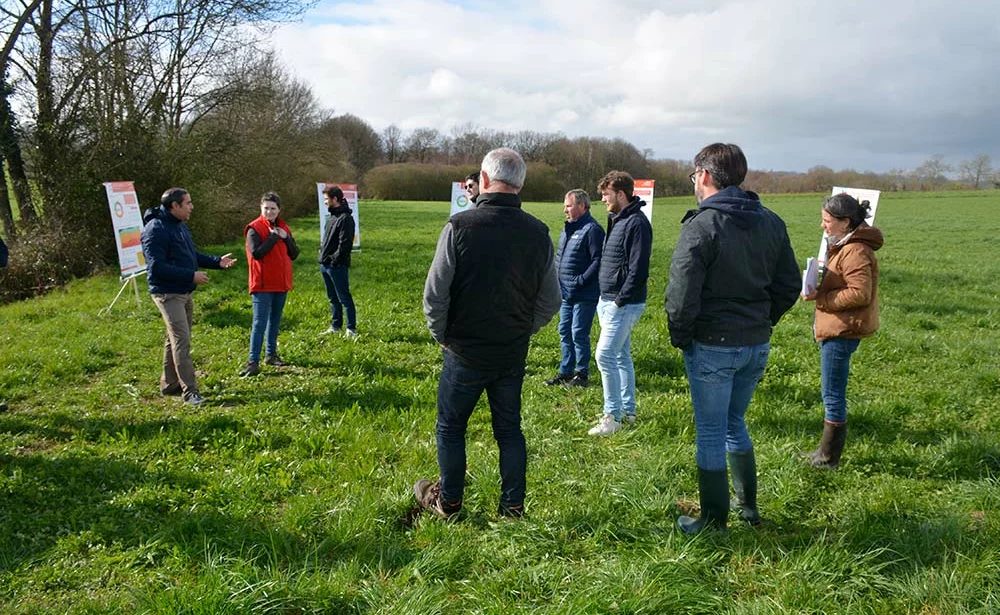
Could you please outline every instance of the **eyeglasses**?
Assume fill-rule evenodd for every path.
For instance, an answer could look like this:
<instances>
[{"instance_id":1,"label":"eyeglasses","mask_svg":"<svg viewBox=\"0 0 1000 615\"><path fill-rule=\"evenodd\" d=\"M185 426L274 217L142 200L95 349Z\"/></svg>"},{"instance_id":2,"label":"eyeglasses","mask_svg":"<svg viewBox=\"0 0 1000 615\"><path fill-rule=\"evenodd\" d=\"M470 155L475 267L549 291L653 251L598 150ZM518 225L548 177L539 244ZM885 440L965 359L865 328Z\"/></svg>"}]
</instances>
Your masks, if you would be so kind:
<instances>
[{"instance_id":1,"label":"eyeglasses","mask_svg":"<svg viewBox=\"0 0 1000 615\"><path fill-rule=\"evenodd\" d=\"M698 170L694 171L695 172L690 173L688 177L692 184L696 184L696 176L698 172Z\"/></svg>"},{"instance_id":2,"label":"eyeglasses","mask_svg":"<svg viewBox=\"0 0 1000 615\"><path fill-rule=\"evenodd\" d=\"M476 185L477 184L469 183L465 185L465 188L468 190L472 190Z\"/></svg>"}]
</instances>

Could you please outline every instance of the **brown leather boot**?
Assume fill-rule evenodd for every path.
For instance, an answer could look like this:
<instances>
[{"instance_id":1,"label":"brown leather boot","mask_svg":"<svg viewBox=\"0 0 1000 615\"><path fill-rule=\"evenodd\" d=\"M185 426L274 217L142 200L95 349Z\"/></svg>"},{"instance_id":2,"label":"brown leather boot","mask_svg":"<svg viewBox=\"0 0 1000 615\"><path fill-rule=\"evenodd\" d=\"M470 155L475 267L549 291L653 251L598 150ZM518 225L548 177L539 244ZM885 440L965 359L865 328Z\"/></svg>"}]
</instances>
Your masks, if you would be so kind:
<instances>
[{"instance_id":1,"label":"brown leather boot","mask_svg":"<svg viewBox=\"0 0 1000 615\"><path fill-rule=\"evenodd\" d=\"M824 420L824 429L819 448L811 453L806 454L807 460L813 468L834 469L838 468L844 446L846 441L847 429L847 423L837 424Z\"/></svg>"}]
</instances>

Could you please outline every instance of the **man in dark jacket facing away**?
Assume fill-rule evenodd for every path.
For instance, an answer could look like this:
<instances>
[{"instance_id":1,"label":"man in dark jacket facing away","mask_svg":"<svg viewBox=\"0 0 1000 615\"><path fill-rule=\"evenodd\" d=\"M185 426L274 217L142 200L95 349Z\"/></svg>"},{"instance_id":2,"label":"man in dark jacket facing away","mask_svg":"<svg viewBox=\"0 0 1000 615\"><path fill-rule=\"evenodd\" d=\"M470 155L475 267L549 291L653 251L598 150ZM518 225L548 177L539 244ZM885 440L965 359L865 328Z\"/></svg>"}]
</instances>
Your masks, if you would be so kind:
<instances>
[{"instance_id":1,"label":"man in dark jacket facing away","mask_svg":"<svg viewBox=\"0 0 1000 615\"><path fill-rule=\"evenodd\" d=\"M342 332L345 310L347 319L346 337L357 337L356 309L350 289L349 274L355 231L355 224L351 210L341 188L336 186L330 186L324 192L324 200L330 215L325 228L319 255L320 266L332 312L330 327L322 334L333 334Z\"/></svg>"},{"instance_id":2,"label":"man in dark jacket facing away","mask_svg":"<svg viewBox=\"0 0 1000 615\"><path fill-rule=\"evenodd\" d=\"M186 403L197 406L204 402L197 387L194 368L190 353L190 340L193 317L192 293L197 286L209 282L208 276L197 268L228 269L237 261L228 253L220 257L205 255L196 250L187 222L193 210L191 195L184 188L171 188L162 194L160 207L148 209L143 215L144 226L141 236L143 253L147 267L147 279L150 293L166 324L166 335L160 390L163 395L182 395Z\"/></svg>"},{"instance_id":3,"label":"man in dark jacket facing away","mask_svg":"<svg viewBox=\"0 0 1000 615\"><path fill-rule=\"evenodd\" d=\"M602 331L596 347L596 361L602 377L604 400L603 414L598 424L589 430L589 435L609 435L621 430L622 420L634 424L636 411L635 373L631 353L631 332L645 308L652 241L652 230L649 220L641 210L646 203L633 194L634 180L629 174L621 171L612 171L603 178L598 186L608 210L608 228L599 270L600 296L597 309Z\"/></svg>"},{"instance_id":4,"label":"man in dark jacket facing away","mask_svg":"<svg viewBox=\"0 0 1000 615\"><path fill-rule=\"evenodd\" d=\"M556 257L556 262L562 299L560 311L559 331L561 346L561 364L556 376L546 381L549 386L564 383L573 386L586 387L589 379L590 343L590 333L599 295L598 274L605 235L604 231L590 213L590 198L585 190L575 189L566 194L564 200L564 213L567 219L560 237Z\"/></svg>"},{"instance_id":5,"label":"man in dark jacket facing away","mask_svg":"<svg viewBox=\"0 0 1000 615\"><path fill-rule=\"evenodd\" d=\"M686 213L672 260L665 303L672 346L682 349L694 408L701 513L698 519L682 515L677 523L685 533L695 533L707 526L725 530L730 503L727 475L727 459L732 468L733 485L741 518L753 524L758 524L756 467L753 446L743 418L768 361L770 332L784 313L794 305L801 289L800 274L783 220L761 205L757 194L740 189L747 171L747 160L738 145L717 143L704 147L694 159L695 171L690 175L699 208Z\"/></svg>"},{"instance_id":6,"label":"man in dark jacket facing away","mask_svg":"<svg viewBox=\"0 0 1000 615\"><path fill-rule=\"evenodd\" d=\"M438 385L436 434L440 482L420 479L413 489L419 505L444 519L461 511L466 467L465 437L468 421L482 392L486 391L490 405L493 432L500 451L501 489L499 515L519 518L523 513L526 482L526 447L521 425L521 392L530 337L549 321L561 303L548 228L523 210L518 196L526 174L526 164L518 153L505 147L488 152L482 163L479 196L475 207L452 216L442 231L426 282L423 303L429 330L443 350L443 366Z\"/></svg>"}]
</instances>

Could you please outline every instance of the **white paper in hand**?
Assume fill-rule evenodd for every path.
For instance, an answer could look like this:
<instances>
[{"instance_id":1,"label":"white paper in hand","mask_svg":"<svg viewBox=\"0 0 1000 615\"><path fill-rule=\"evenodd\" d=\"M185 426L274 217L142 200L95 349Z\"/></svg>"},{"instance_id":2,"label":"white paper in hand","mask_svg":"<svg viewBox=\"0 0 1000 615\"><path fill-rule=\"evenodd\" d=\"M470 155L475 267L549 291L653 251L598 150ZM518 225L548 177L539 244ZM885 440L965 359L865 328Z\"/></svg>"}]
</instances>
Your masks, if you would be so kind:
<instances>
[{"instance_id":1,"label":"white paper in hand","mask_svg":"<svg viewBox=\"0 0 1000 615\"><path fill-rule=\"evenodd\" d=\"M818 260L809 256L807 259L806 268L803 272L802 283L802 289L801 293L804 297L815 291L818 285Z\"/></svg>"}]
</instances>

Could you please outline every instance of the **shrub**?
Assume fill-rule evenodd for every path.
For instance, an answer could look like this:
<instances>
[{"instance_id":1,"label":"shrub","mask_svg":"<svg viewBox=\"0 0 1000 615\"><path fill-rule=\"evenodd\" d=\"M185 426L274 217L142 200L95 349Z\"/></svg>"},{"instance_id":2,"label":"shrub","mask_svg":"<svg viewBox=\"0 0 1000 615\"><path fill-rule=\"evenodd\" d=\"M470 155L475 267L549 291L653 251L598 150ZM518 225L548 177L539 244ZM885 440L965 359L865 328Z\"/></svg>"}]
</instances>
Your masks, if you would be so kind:
<instances>
[{"instance_id":1,"label":"shrub","mask_svg":"<svg viewBox=\"0 0 1000 615\"><path fill-rule=\"evenodd\" d=\"M90 235L79 228L66 226L54 219L46 219L32 226L22 229L18 241L9 245L10 256L8 266L0 271L0 303L7 303L40 294L66 283L73 278L90 275L99 264L106 261L105 248L114 246L110 236L105 244L95 243Z\"/></svg>"}]
</instances>

